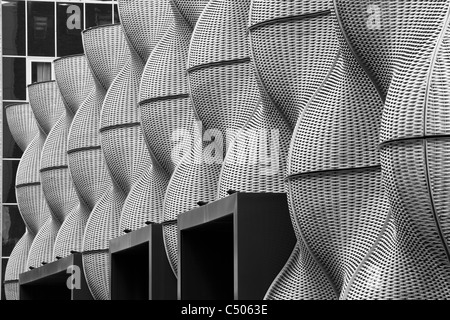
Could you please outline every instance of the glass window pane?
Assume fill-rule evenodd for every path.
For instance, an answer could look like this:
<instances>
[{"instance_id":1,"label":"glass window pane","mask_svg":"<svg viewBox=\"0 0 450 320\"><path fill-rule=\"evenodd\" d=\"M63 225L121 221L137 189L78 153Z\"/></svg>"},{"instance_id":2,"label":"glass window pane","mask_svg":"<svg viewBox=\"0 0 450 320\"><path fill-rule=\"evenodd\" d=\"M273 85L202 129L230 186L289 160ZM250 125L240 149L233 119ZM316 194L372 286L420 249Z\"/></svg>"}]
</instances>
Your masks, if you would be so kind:
<instances>
[{"instance_id":1,"label":"glass window pane","mask_svg":"<svg viewBox=\"0 0 450 320\"><path fill-rule=\"evenodd\" d=\"M117 5L114 5L114 23L120 23L120 19L118 11L118 9Z\"/></svg>"},{"instance_id":2,"label":"glass window pane","mask_svg":"<svg viewBox=\"0 0 450 320\"><path fill-rule=\"evenodd\" d=\"M69 3L57 3L57 56L65 56L74 54L83 53L81 32L84 28L83 17L83 4Z\"/></svg>"},{"instance_id":3,"label":"glass window pane","mask_svg":"<svg viewBox=\"0 0 450 320\"><path fill-rule=\"evenodd\" d=\"M17 206L3 206L2 211L2 255L5 257L10 256L13 249L25 232L25 225L22 218L20 214Z\"/></svg>"},{"instance_id":4,"label":"glass window pane","mask_svg":"<svg viewBox=\"0 0 450 320\"><path fill-rule=\"evenodd\" d=\"M3 203L16 203L15 186L15 180L18 166L19 162L18 160L3 160Z\"/></svg>"},{"instance_id":5,"label":"glass window pane","mask_svg":"<svg viewBox=\"0 0 450 320\"><path fill-rule=\"evenodd\" d=\"M112 8L111 4L86 4L86 28L107 24L112 24Z\"/></svg>"},{"instance_id":6,"label":"glass window pane","mask_svg":"<svg viewBox=\"0 0 450 320\"><path fill-rule=\"evenodd\" d=\"M6 267L8 260L9 259L3 259L2 257L2 265L1 282L1 287L2 285L1 292L1 300L6 300L4 290L4 278Z\"/></svg>"},{"instance_id":7,"label":"glass window pane","mask_svg":"<svg viewBox=\"0 0 450 320\"><path fill-rule=\"evenodd\" d=\"M3 54L8 55L25 55L25 1L2 1L2 22L3 50Z\"/></svg>"},{"instance_id":8,"label":"glass window pane","mask_svg":"<svg viewBox=\"0 0 450 320\"><path fill-rule=\"evenodd\" d=\"M52 80L51 77L52 77L51 68L52 64L49 62L32 62L31 67L32 65L32 83L45 81Z\"/></svg>"},{"instance_id":9,"label":"glass window pane","mask_svg":"<svg viewBox=\"0 0 450 320\"><path fill-rule=\"evenodd\" d=\"M3 99L8 100L26 100L26 58L3 58Z\"/></svg>"},{"instance_id":10,"label":"glass window pane","mask_svg":"<svg viewBox=\"0 0 450 320\"><path fill-rule=\"evenodd\" d=\"M55 43L54 26L54 2L42 2L34 1L32 2L28 2L28 54L34 56L54 56Z\"/></svg>"},{"instance_id":11,"label":"glass window pane","mask_svg":"<svg viewBox=\"0 0 450 320\"><path fill-rule=\"evenodd\" d=\"M3 108L3 120L4 118L3 125L3 157L8 158L16 158L20 159L22 155L22 151L16 143L13 138L9 129L9 127L7 121L5 108ZM5 107L8 105L6 102Z\"/></svg>"}]
</instances>

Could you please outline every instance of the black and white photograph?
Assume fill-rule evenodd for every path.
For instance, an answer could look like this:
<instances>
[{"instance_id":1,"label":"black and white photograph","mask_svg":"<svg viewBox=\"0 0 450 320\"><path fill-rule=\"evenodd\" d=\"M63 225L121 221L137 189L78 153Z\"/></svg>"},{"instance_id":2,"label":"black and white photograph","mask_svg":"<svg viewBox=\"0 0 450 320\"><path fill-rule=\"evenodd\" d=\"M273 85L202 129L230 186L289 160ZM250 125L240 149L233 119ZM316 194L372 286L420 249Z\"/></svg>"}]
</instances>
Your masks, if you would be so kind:
<instances>
[{"instance_id":1,"label":"black and white photograph","mask_svg":"<svg viewBox=\"0 0 450 320\"><path fill-rule=\"evenodd\" d=\"M140 300L166 315L158 318L232 318L274 319L283 314L297 315L306 301L361 300L450 300L450 0L1 0L0 63L0 150L1 300L48 300L53 301Z\"/></svg>"}]
</instances>

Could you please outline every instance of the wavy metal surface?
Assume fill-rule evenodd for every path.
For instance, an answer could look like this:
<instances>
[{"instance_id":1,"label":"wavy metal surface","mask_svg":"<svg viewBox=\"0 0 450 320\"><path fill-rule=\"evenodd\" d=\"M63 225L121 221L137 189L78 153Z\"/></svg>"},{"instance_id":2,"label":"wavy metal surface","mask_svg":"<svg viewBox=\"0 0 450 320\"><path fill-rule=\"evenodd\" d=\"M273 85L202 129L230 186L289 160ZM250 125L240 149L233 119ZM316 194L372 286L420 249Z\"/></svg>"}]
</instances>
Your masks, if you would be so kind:
<instances>
[{"instance_id":1,"label":"wavy metal surface","mask_svg":"<svg viewBox=\"0 0 450 320\"><path fill-rule=\"evenodd\" d=\"M254 61L265 90L284 113L289 122L295 125L287 165L289 204L298 242L292 256L267 293L267 299L330 299L345 298L359 267L377 242L389 212L389 207L382 183L379 153L377 149L383 104L375 88L353 54L345 39L335 14L332 1L292 1L275 10L275 2L254 0L252 4L250 34ZM275 49L274 43L278 43L284 50ZM290 70L286 74L275 69Z\"/></svg>"},{"instance_id":2,"label":"wavy metal surface","mask_svg":"<svg viewBox=\"0 0 450 320\"><path fill-rule=\"evenodd\" d=\"M61 226L56 237L53 254L54 258L63 258L67 256L72 252L80 252L82 247L82 242L85 224L90 211L83 201L79 187L74 182L73 176L75 172L70 165L69 157L67 154L70 135L70 130L76 130L77 128L71 129L74 118L76 114L95 86L95 82L88 65L85 55L76 55L61 58L56 60L54 64L56 80L60 89L61 94L66 107L66 117L61 119L59 136L65 141L60 143L60 152L64 153L67 169L55 167L58 170L68 170L65 173L65 188L61 188L67 196L69 194L72 196L64 202L66 206L63 211L64 215Z\"/></svg>"},{"instance_id":3,"label":"wavy metal surface","mask_svg":"<svg viewBox=\"0 0 450 320\"><path fill-rule=\"evenodd\" d=\"M379 140L384 184L389 201L391 211L379 240L371 253L360 267L346 296L350 299L450 299L450 264L449 243L450 199L448 174L450 145L448 140L450 129L448 102L450 14L450 1L393 2L345 1L335 1L339 19L348 42L378 90L385 104Z\"/></svg>"},{"instance_id":4,"label":"wavy metal surface","mask_svg":"<svg viewBox=\"0 0 450 320\"><path fill-rule=\"evenodd\" d=\"M84 137L83 145L78 146L72 145L71 150L76 150L75 155L86 154L95 155L96 164L92 160L78 169L92 170L95 180L90 187L93 188L89 205L93 204L92 211L86 224L83 242L83 264L88 286L94 298L100 300L109 299L110 292L109 287L109 262L104 255L108 256L109 240L119 235L119 224L121 210L126 196L116 180L109 155L110 149L104 145L104 137L100 130L102 128L103 110L111 105L110 98L114 91L110 90L115 87L115 80L122 71L130 58L130 53L121 24L93 27L82 32L85 53L94 77L98 82L98 86L91 103L83 111L83 105L76 116L81 114L80 119L84 120L84 126L89 125L87 133ZM86 117L92 117L88 122ZM77 152L82 148L82 152ZM92 195L96 195L95 200Z\"/></svg>"},{"instance_id":5,"label":"wavy metal surface","mask_svg":"<svg viewBox=\"0 0 450 320\"><path fill-rule=\"evenodd\" d=\"M36 213L32 214L36 208L30 207L30 202L22 197L17 196L20 192L16 192L19 210L26 227L25 233L18 242L11 253L6 267L4 280L5 296L7 300L19 300L19 274L28 270L27 262L29 250L36 234L40 227L35 220ZM32 141L38 136L39 129L33 112L30 105L28 103L24 104L7 105L5 108L6 117L10 131L15 141L24 152L21 162L23 161L28 163L27 159L35 153L32 149L27 150ZM19 164L20 170L18 170L18 175L23 176L26 170L24 166Z\"/></svg>"},{"instance_id":6,"label":"wavy metal surface","mask_svg":"<svg viewBox=\"0 0 450 320\"><path fill-rule=\"evenodd\" d=\"M37 268L43 264L48 263L55 259L52 255L54 242L56 235L61 223L58 219L55 203L52 198L52 181L40 172L44 165L50 160L56 159L53 147L48 148L48 137L54 137L51 131L58 121L64 112L64 106L59 89L55 81L47 81L30 85L28 88L30 103L36 118L38 124L43 131L39 139L35 145L34 161L27 170L33 170L33 181L40 184L33 187L34 194L23 195L29 197L28 201L40 201L39 211L35 209L39 214L39 223L40 227L30 248L27 264L30 267ZM20 185L19 178L18 174L16 183ZM24 190L28 190L27 186Z\"/></svg>"},{"instance_id":7,"label":"wavy metal surface","mask_svg":"<svg viewBox=\"0 0 450 320\"><path fill-rule=\"evenodd\" d=\"M127 101L113 102L114 107L109 110L110 117L104 107L101 120L108 119L103 127L108 126L117 132L114 134L126 138L130 141L124 141L120 150L116 150L115 154L128 154L128 158L121 161L115 161L116 165L122 164L122 169L116 168L116 172L123 172L116 178L126 193L127 197L123 206L120 219L120 231L130 231L144 227L147 221L156 221L162 205L157 198L157 193L154 189L155 185L153 164L142 132L139 99L139 91L143 71L148 59L156 45L163 37L169 28L172 22L169 5L167 1L123 0L118 2L119 13L124 31L131 49L131 58L114 83L117 88L116 99L120 100L127 99ZM107 140L112 138L112 133L109 131ZM117 148L117 137L113 141Z\"/></svg>"}]
</instances>

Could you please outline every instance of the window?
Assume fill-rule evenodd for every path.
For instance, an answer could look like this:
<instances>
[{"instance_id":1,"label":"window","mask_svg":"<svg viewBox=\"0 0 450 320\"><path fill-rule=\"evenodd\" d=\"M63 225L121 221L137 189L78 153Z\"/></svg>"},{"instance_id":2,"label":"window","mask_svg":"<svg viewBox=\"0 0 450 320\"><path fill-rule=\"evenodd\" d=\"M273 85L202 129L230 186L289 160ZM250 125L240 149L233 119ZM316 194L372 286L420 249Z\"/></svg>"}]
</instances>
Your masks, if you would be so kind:
<instances>
[{"instance_id":1,"label":"window","mask_svg":"<svg viewBox=\"0 0 450 320\"><path fill-rule=\"evenodd\" d=\"M84 28L83 15L83 3L57 3L57 56L64 56L74 54L82 53L83 51L81 32Z\"/></svg>"},{"instance_id":2,"label":"window","mask_svg":"<svg viewBox=\"0 0 450 320\"><path fill-rule=\"evenodd\" d=\"M56 58L52 57L41 57L43 58L35 57L28 57L27 60L27 71L28 69L26 83L30 84L44 81L53 80L54 78L52 61Z\"/></svg>"},{"instance_id":3,"label":"window","mask_svg":"<svg viewBox=\"0 0 450 320\"><path fill-rule=\"evenodd\" d=\"M116 5L114 5L114 23L120 23L120 19L118 11L118 6Z\"/></svg>"},{"instance_id":4,"label":"window","mask_svg":"<svg viewBox=\"0 0 450 320\"><path fill-rule=\"evenodd\" d=\"M8 100L26 100L26 58L17 58L3 57L3 99Z\"/></svg>"},{"instance_id":5,"label":"window","mask_svg":"<svg viewBox=\"0 0 450 320\"><path fill-rule=\"evenodd\" d=\"M32 83L38 82L47 81L52 79L52 66L51 62L33 62L31 63L32 67L31 70L32 70L31 74L32 78Z\"/></svg>"},{"instance_id":6,"label":"window","mask_svg":"<svg viewBox=\"0 0 450 320\"><path fill-rule=\"evenodd\" d=\"M54 2L43 2L33 1L28 3L28 55L35 56L55 56L54 14Z\"/></svg>"},{"instance_id":7,"label":"window","mask_svg":"<svg viewBox=\"0 0 450 320\"><path fill-rule=\"evenodd\" d=\"M2 17L3 55L25 55L25 1L2 1Z\"/></svg>"},{"instance_id":8,"label":"window","mask_svg":"<svg viewBox=\"0 0 450 320\"><path fill-rule=\"evenodd\" d=\"M1 299L4 300L5 300L4 287L4 278L6 267L8 260L7 258L2 258L1 263L2 261L1 267L2 265L1 276Z\"/></svg>"},{"instance_id":9,"label":"window","mask_svg":"<svg viewBox=\"0 0 450 320\"><path fill-rule=\"evenodd\" d=\"M15 158L19 159L22 155L23 152L14 140L9 129L6 116L6 111L5 109L8 104L9 103L4 103L3 114L3 157L6 158Z\"/></svg>"},{"instance_id":10,"label":"window","mask_svg":"<svg viewBox=\"0 0 450 320\"><path fill-rule=\"evenodd\" d=\"M3 189L2 202L11 204L17 203L15 189L15 185L16 175L19 163L19 160L3 160L3 174L2 185Z\"/></svg>"},{"instance_id":11,"label":"window","mask_svg":"<svg viewBox=\"0 0 450 320\"><path fill-rule=\"evenodd\" d=\"M107 24L112 24L112 8L111 4L90 4L86 3L86 28Z\"/></svg>"},{"instance_id":12,"label":"window","mask_svg":"<svg viewBox=\"0 0 450 320\"><path fill-rule=\"evenodd\" d=\"M13 249L25 232L25 226L17 206L15 205L9 205L3 206L2 215L2 256L10 256Z\"/></svg>"}]
</instances>

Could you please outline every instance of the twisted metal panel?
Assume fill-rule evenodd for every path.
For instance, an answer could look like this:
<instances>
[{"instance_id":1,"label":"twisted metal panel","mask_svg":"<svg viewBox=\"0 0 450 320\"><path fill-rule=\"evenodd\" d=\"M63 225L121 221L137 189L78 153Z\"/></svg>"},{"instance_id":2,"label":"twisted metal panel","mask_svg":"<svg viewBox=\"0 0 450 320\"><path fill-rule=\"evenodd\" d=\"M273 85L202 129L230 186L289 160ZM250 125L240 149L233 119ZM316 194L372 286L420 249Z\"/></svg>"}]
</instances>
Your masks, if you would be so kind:
<instances>
[{"instance_id":1,"label":"twisted metal panel","mask_svg":"<svg viewBox=\"0 0 450 320\"><path fill-rule=\"evenodd\" d=\"M284 181L286 169L286 161L288 153L290 139L292 133L286 121L282 116L277 108L266 98L260 94L260 101L256 106L253 114L244 128L239 133L227 152L220 175L218 194L219 198L226 197L229 190L244 192L262 192L281 193L285 192L285 185Z\"/></svg>"},{"instance_id":2,"label":"twisted metal panel","mask_svg":"<svg viewBox=\"0 0 450 320\"><path fill-rule=\"evenodd\" d=\"M135 230L144 226L147 221L160 222L162 202L162 192L158 190L157 186L165 183L157 180L159 176L164 178L164 172L159 172L158 168L154 169L145 141L140 123L141 117L138 103L139 95L139 88L144 67L150 55L157 44L164 36L173 21L168 1L122 0L118 4L122 25L132 51L130 60L114 83L118 89L116 97L129 99L123 106L117 105L126 118L129 126L133 125L134 129L119 128L120 124L115 129L118 133L125 130L134 131L130 137L133 141L124 145L129 151L130 157L128 161L123 164L124 168L128 168L128 175L118 180L131 179L130 181L122 183L127 195L122 211L120 221L120 231ZM111 115L121 113L111 109ZM123 119L116 119L116 122L123 122ZM109 121L110 125L114 126L113 122ZM106 115L105 108L102 115ZM130 153L134 149L134 154ZM123 132L122 135L128 134Z\"/></svg>"},{"instance_id":3,"label":"twisted metal panel","mask_svg":"<svg viewBox=\"0 0 450 320\"><path fill-rule=\"evenodd\" d=\"M28 103L24 104L9 104L5 106L5 112L8 125L9 129L14 140L23 152L28 146L34 138L38 132L38 128L37 123L32 110Z\"/></svg>"},{"instance_id":4,"label":"twisted metal panel","mask_svg":"<svg viewBox=\"0 0 450 320\"><path fill-rule=\"evenodd\" d=\"M83 264L87 283L92 294L96 300L110 300L110 272L109 249L109 240L119 236L119 225L120 213L126 196L118 187L113 185L109 188L101 199L97 203L88 220L84 236L83 247Z\"/></svg>"},{"instance_id":5,"label":"twisted metal panel","mask_svg":"<svg viewBox=\"0 0 450 320\"><path fill-rule=\"evenodd\" d=\"M179 12L183 17L190 25L193 30L198 20L206 5L208 4L209 0L195 0L191 1L181 0L172 0L172 4L177 12Z\"/></svg>"},{"instance_id":6,"label":"twisted metal panel","mask_svg":"<svg viewBox=\"0 0 450 320\"><path fill-rule=\"evenodd\" d=\"M47 137L46 141L43 148L41 160L41 177L44 194L55 219L62 223L71 210L77 205L77 198L68 167L67 152L67 141L69 128L74 116L68 112L64 112L60 119L56 123Z\"/></svg>"},{"instance_id":7,"label":"twisted metal panel","mask_svg":"<svg viewBox=\"0 0 450 320\"><path fill-rule=\"evenodd\" d=\"M40 166L40 157L45 140L45 135L40 131L24 153L18 168L16 179L16 196L19 209L23 216L24 220L33 234L37 236L45 223L50 216L50 209L45 199L41 184L39 172ZM47 257L45 247L41 253L37 248L33 251L29 251L26 267L38 267ZM32 243L36 244L36 237ZM33 256L33 260L29 259Z\"/></svg>"},{"instance_id":8,"label":"twisted metal panel","mask_svg":"<svg viewBox=\"0 0 450 320\"><path fill-rule=\"evenodd\" d=\"M36 172L40 176L35 178L41 183L38 187L42 190L47 214L44 221L42 219L43 224L37 233L30 249L27 263L29 267L38 267L55 259L52 255L54 242L57 232L61 224L58 210L63 204L59 201L55 201L55 193L60 193L59 189L54 189L54 177L49 170L42 174L41 169L52 167L54 162L64 161L65 156L64 152L57 152L60 143L66 144L64 140L59 140L59 132L54 133L52 129L58 122L59 118L64 116L64 106L59 89L55 81L48 81L31 85L28 87L30 103L39 125L48 136L41 140L40 153L35 155L40 159L36 161L38 168ZM64 203L64 194L62 195Z\"/></svg>"},{"instance_id":9,"label":"twisted metal panel","mask_svg":"<svg viewBox=\"0 0 450 320\"><path fill-rule=\"evenodd\" d=\"M86 56L94 76L102 87L104 94L101 104L96 105L95 116L96 123L92 124L96 130L92 131L91 141L95 139L95 144L91 144L89 151L94 150L100 152L98 161L104 162L104 170L100 179L109 182L102 188L94 187L96 192L100 197L95 203L86 225L83 243L83 264L87 282L94 299L109 299L109 263L101 256L108 254L109 240L119 235L119 224L121 211L126 195L118 183L113 155L122 156L115 153L115 146L108 140L102 125L112 118L103 115L105 110L110 115L111 108L115 108L114 100L118 89L115 79L122 73L130 58L130 52L121 25L117 24L88 29L83 32L83 38ZM121 143L119 139L119 145L131 142L125 136ZM122 112L118 115L127 118L127 113ZM128 152L124 157L129 156ZM111 133L112 129L107 131Z\"/></svg>"},{"instance_id":10,"label":"twisted metal panel","mask_svg":"<svg viewBox=\"0 0 450 320\"><path fill-rule=\"evenodd\" d=\"M23 192L16 190L17 200L19 206L19 210L26 227L25 233L18 242L11 253L5 271L5 282L4 284L6 300L19 300L19 274L28 270L27 262L29 250L36 234L40 227L39 220L34 218L38 215L39 206L30 207L27 199L24 203L24 197L18 194ZM37 123L30 105L26 104L19 104L9 105L5 107L5 111L8 124L13 137L18 145L24 152L21 162L23 161L29 164L34 164L29 162L29 157L33 157L35 153L33 149L27 150L33 139L38 136L39 129ZM27 165L19 165L20 169L17 174L24 178L24 174L29 173L23 171L28 169ZM26 189L26 186L21 187Z\"/></svg>"},{"instance_id":11,"label":"twisted metal panel","mask_svg":"<svg viewBox=\"0 0 450 320\"><path fill-rule=\"evenodd\" d=\"M67 256L72 252L77 252L81 251L82 240L86 221L89 214L89 210L83 202L82 198L73 181L71 169L67 152L69 148L69 131L76 113L88 96L95 84L94 80L84 55L76 55L57 59L54 63L56 80L60 89L61 94L67 110L65 118L61 120L59 136L62 140L59 150L63 159L64 157L65 164L59 166L55 163L55 171L64 176L64 180L56 180L61 182L65 181L65 186L59 186L57 187L65 193L59 196L61 200L65 196L70 196L64 203L65 207L61 210L64 214L61 220L62 224L57 234L54 246L53 257L58 258L63 258Z\"/></svg>"},{"instance_id":12,"label":"twisted metal panel","mask_svg":"<svg viewBox=\"0 0 450 320\"><path fill-rule=\"evenodd\" d=\"M286 157L291 134L288 125L279 112L261 92L250 59L250 53L247 35L247 22L251 1L210 1L197 24L192 40L189 55L189 80L193 102L196 112L207 128L215 128L222 132L228 143L219 181L218 197L225 197L228 190L247 192L283 192Z\"/></svg>"},{"instance_id":13,"label":"twisted metal panel","mask_svg":"<svg viewBox=\"0 0 450 320\"><path fill-rule=\"evenodd\" d=\"M298 118L324 80L332 66L338 49L334 30L329 27L332 19L328 13L330 9L330 0L302 1L252 0L250 19L250 39L252 59L263 87L275 104L283 113L289 122L291 128L295 128Z\"/></svg>"},{"instance_id":14,"label":"twisted metal panel","mask_svg":"<svg viewBox=\"0 0 450 320\"><path fill-rule=\"evenodd\" d=\"M383 179L392 213L386 220L386 226L376 246L361 266L347 295L350 299L448 299L450 295L449 215L450 209L447 170L449 166L449 114L448 107L449 43L450 1L395 2L343 1L334 1L338 9L338 16L349 43L383 98L385 105L380 135L380 144Z\"/></svg>"},{"instance_id":15,"label":"twisted metal panel","mask_svg":"<svg viewBox=\"0 0 450 320\"><path fill-rule=\"evenodd\" d=\"M49 208L43 196L39 172L40 164L40 156L45 139L45 135L39 130L37 134L25 151L19 164L16 177L16 194L18 206L26 224L31 232L36 235L43 224L49 216Z\"/></svg>"},{"instance_id":16,"label":"twisted metal panel","mask_svg":"<svg viewBox=\"0 0 450 320\"><path fill-rule=\"evenodd\" d=\"M74 183L80 198L81 204L87 207L89 213L107 189L112 183L107 170L100 147L99 128L99 122L102 103L106 93L104 89L96 81L88 96L79 109L73 120L69 133L68 144L68 153L69 165Z\"/></svg>"},{"instance_id":17,"label":"twisted metal panel","mask_svg":"<svg viewBox=\"0 0 450 320\"><path fill-rule=\"evenodd\" d=\"M209 175L204 175L200 170L202 165L194 163L188 159L192 154L192 148L194 136L196 116L190 103L186 72L186 64L192 28L182 15L187 12L180 12L173 2L169 1L173 15L173 22L165 35L154 49L148 61L142 78L140 95L141 99L141 116L145 137L153 158L155 182L155 188L158 192L158 198L165 200L163 210L159 212L157 221L171 222L164 225L164 233L166 248L172 266L175 271L176 242L167 241L167 236L172 239L176 236L176 230L173 226L177 215L196 206L196 202L207 197L203 194L213 194L213 189L209 183ZM181 145L187 147L178 154L176 149ZM202 180L209 184L202 185ZM188 5L185 10L190 10Z\"/></svg>"},{"instance_id":18,"label":"twisted metal panel","mask_svg":"<svg viewBox=\"0 0 450 320\"><path fill-rule=\"evenodd\" d=\"M285 20L282 15L268 18L264 12L269 4L261 1L253 1L252 13L251 40L255 63L267 91L292 123L297 122L292 139L288 163L288 189L291 213L298 240L297 246L289 261L267 293L268 299L326 299L345 298L359 267L376 243L383 228L389 209L382 183L379 155L377 146L383 106L375 88L355 58L340 29L331 1L312 2L308 1L295 1L285 5ZM301 98L282 99L284 89L273 79L268 78L271 72L270 59L275 58L270 54L265 57L262 53L281 29L293 37L305 38L308 43L310 27L318 28L313 33L324 40L332 39L325 44L310 42L311 48L305 48L305 57L298 51L282 52L281 64L297 74L295 80L305 77L309 82ZM320 61L320 66L328 66L327 70L308 63ZM297 60L285 59L297 55Z\"/></svg>"},{"instance_id":19,"label":"twisted metal panel","mask_svg":"<svg viewBox=\"0 0 450 320\"><path fill-rule=\"evenodd\" d=\"M139 0L119 0L118 7L121 23L127 38L129 42L144 63L146 63L154 48L160 40L162 36L166 33L172 21L171 9L167 1L149 0L151 1Z\"/></svg>"},{"instance_id":20,"label":"twisted metal panel","mask_svg":"<svg viewBox=\"0 0 450 320\"><path fill-rule=\"evenodd\" d=\"M220 134L214 138L217 143L215 150L218 163L204 164L204 170L193 172L204 179L209 177L208 185L217 194L201 200L212 200L218 197L225 197L229 189L245 192L284 192L284 167L288 144L291 133L287 124L276 108L261 94L250 59L246 28L250 1L210 1L197 23L191 42L188 64L188 76L192 101L196 112L206 129L214 129ZM169 253L172 263L176 267L176 227L167 227L165 233L166 245L174 247ZM275 157L273 171L264 172L264 164L260 164L261 155L267 155L268 148ZM278 135L273 144L267 144L266 132L276 128ZM223 160L223 165L219 178L218 174ZM273 146L277 150L270 150ZM210 152L207 147L206 152Z\"/></svg>"},{"instance_id":21,"label":"twisted metal panel","mask_svg":"<svg viewBox=\"0 0 450 320\"><path fill-rule=\"evenodd\" d=\"M88 65L87 60L84 54L78 54L64 57L54 60L55 78L61 93L63 101L67 109L71 111L72 114L76 114L78 110L88 96L95 84L93 77Z\"/></svg>"},{"instance_id":22,"label":"twisted metal panel","mask_svg":"<svg viewBox=\"0 0 450 320\"><path fill-rule=\"evenodd\" d=\"M47 135L48 135L53 127L60 117L64 110L61 95L60 95L55 80L31 84L28 86L28 90L30 99L30 104L38 124L42 131Z\"/></svg>"}]
</instances>

